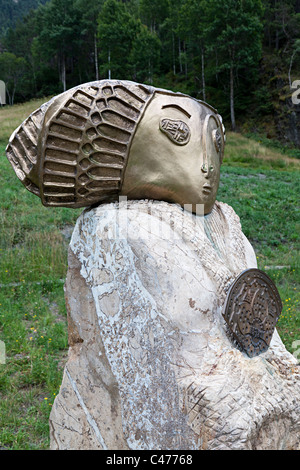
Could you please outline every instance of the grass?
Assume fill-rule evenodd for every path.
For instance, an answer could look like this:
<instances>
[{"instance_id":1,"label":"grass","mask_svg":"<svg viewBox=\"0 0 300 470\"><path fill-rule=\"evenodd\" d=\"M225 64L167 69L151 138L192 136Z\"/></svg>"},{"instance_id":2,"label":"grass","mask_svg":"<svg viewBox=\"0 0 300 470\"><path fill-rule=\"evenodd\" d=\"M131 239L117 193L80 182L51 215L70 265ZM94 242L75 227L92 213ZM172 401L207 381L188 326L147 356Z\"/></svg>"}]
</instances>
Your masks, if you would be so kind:
<instances>
[{"instance_id":1,"label":"grass","mask_svg":"<svg viewBox=\"0 0 300 470\"><path fill-rule=\"evenodd\" d=\"M5 343L6 355L5 364L0 364L0 449L47 449L49 445L49 431L48 422L51 406L60 386L64 364L68 347L67 340L67 323L63 288L63 284L66 273L68 242L64 235L66 227L73 227L80 211L61 208L48 209L42 206L38 198L26 190L16 177L5 156L5 148L9 135L26 117L46 100L38 100L29 103L0 109L0 180L1 184L0 215L1 232L0 243L0 340Z\"/></svg>"},{"instance_id":2,"label":"grass","mask_svg":"<svg viewBox=\"0 0 300 470\"><path fill-rule=\"evenodd\" d=\"M292 345L294 341L300 340L300 268L299 235L300 230L299 217L299 199L300 187L299 172L285 169L281 171L256 169L224 165L222 173L218 199L231 205L239 216L244 233L250 241L256 252L258 267L267 273L276 284L283 302L283 310L278 323L278 330L285 345L290 352L294 352Z\"/></svg>"},{"instance_id":3,"label":"grass","mask_svg":"<svg viewBox=\"0 0 300 470\"><path fill-rule=\"evenodd\" d=\"M300 254L299 250L300 226L299 207L300 185L299 171L300 167L300 160L289 156L284 149L281 153L277 146L271 146L245 136L228 132L227 142L218 195L218 199L228 203L232 206L241 219L242 229L254 248L257 256L258 267L267 273L274 281L279 291L283 304L283 309L277 327L279 333L287 349L291 352L296 352L293 343L300 340Z\"/></svg>"},{"instance_id":4,"label":"grass","mask_svg":"<svg viewBox=\"0 0 300 470\"><path fill-rule=\"evenodd\" d=\"M30 114L51 98L49 97L43 98L29 101L23 104L18 104L11 106L0 107L0 144L6 145L11 134L28 116Z\"/></svg>"},{"instance_id":5,"label":"grass","mask_svg":"<svg viewBox=\"0 0 300 470\"><path fill-rule=\"evenodd\" d=\"M0 438L1 448L18 449L48 449L48 421L52 403L60 386L63 363L67 347L66 322L61 283L56 281L28 285L25 281L19 286L8 286L1 289L1 336L5 339L5 343L7 356L5 365L1 365L0 372Z\"/></svg>"},{"instance_id":6,"label":"grass","mask_svg":"<svg viewBox=\"0 0 300 470\"><path fill-rule=\"evenodd\" d=\"M224 163L231 166L242 167L264 170L265 169L294 170L300 170L300 159L292 158L285 148L272 147L269 143L265 144L265 138L260 141L240 134L234 134L230 131L227 135L227 142Z\"/></svg>"},{"instance_id":7,"label":"grass","mask_svg":"<svg viewBox=\"0 0 300 470\"><path fill-rule=\"evenodd\" d=\"M5 148L9 136L28 114L36 109L46 99L0 109L0 179L1 183L0 214L1 231L0 246L0 338L6 345L6 364L0 364L0 449L47 449L49 445L49 433L48 420L53 401L60 387L67 351L67 322L64 299L63 284L67 269L67 253L68 241L64 235L67 227L73 227L81 210L43 207L37 197L27 191L16 177L5 156ZM278 324L278 330L287 348L293 353L293 342L300 339L299 284L299 160L292 159L280 150L241 135L229 133L227 137L226 155L223 166L218 199L230 204L240 216L243 230L255 249L259 267L270 275L278 287L283 303L283 311Z\"/></svg>"}]
</instances>

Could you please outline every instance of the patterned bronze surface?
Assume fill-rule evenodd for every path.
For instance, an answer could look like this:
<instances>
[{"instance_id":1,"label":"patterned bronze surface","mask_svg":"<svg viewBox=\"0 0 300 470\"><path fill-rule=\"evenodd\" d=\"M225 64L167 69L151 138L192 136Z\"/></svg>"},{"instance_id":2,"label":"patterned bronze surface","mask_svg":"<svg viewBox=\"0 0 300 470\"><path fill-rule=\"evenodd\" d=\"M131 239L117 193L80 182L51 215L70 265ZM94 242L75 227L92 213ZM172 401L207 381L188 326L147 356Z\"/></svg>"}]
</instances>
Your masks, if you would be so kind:
<instances>
[{"instance_id":1,"label":"patterned bronze surface","mask_svg":"<svg viewBox=\"0 0 300 470\"><path fill-rule=\"evenodd\" d=\"M39 197L45 206L84 207L118 200L120 195L135 199L158 199L190 206L195 213L198 203L205 206L204 212L208 214L214 204L218 187L225 142L224 126L216 110L207 104L185 95L125 80L101 80L80 85L56 96L30 115L11 136L5 152L17 176L27 189Z\"/></svg>"},{"instance_id":2,"label":"patterned bronze surface","mask_svg":"<svg viewBox=\"0 0 300 470\"><path fill-rule=\"evenodd\" d=\"M147 103L153 95L155 89L131 82L114 80L108 81L103 80L82 85L58 95L27 118L12 135L6 150L6 154L18 177L28 190L39 196L45 206L83 207L104 201L116 200L120 191L132 139Z\"/></svg>"},{"instance_id":3,"label":"patterned bronze surface","mask_svg":"<svg viewBox=\"0 0 300 470\"><path fill-rule=\"evenodd\" d=\"M170 140L176 144L180 145L184 145L188 143L190 138L190 130L187 124L180 120L174 120L165 118L160 121L160 130L167 135Z\"/></svg>"},{"instance_id":4,"label":"patterned bronze surface","mask_svg":"<svg viewBox=\"0 0 300 470\"><path fill-rule=\"evenodd\" d=\"M263 271L256 269L248 269L240 274L233 283L228 292L223 314L226 322L233 337L243 351L247 353L249 357L257 356L268 349L274 330L282 309L282 303L277 288L273 282Z\"/></svg>"}]
</instances>

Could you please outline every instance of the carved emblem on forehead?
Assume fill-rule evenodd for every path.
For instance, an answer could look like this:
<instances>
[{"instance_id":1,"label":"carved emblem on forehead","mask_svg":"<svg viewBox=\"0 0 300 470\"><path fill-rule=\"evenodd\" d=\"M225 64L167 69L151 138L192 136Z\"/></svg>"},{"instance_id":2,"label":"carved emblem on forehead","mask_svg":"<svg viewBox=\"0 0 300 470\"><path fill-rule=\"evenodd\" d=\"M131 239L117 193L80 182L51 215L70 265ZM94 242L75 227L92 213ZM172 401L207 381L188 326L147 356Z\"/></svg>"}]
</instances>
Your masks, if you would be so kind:
<instances>
[{"instance_id":1,"label":"carved emblem on forehead","mask_svg":"<svg viewBox=\"0 0 300 470\"><path fill-rule=\"evenodd\" d=\"M174 143L178 145L184 145L188 143L190 139L191 132L189 126L184 122L180 120L174 120L166 118L160 120L160 130Z\"/></svg>"}]
</instances>

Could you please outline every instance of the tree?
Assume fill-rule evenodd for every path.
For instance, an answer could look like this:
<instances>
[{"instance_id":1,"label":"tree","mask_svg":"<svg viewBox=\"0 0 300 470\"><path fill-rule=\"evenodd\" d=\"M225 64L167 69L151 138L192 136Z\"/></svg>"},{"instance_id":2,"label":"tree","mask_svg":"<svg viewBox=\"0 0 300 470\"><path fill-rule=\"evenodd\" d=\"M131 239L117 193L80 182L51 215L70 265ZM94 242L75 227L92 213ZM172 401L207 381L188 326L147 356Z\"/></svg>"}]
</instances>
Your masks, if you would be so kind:
<instances>
[{"instance_id":1,"label":"tree","mask_svg":"<svg viewBox=\"0 0 300 470\"><path fill-rule=\"evenodd\" d=\"M80 33L83 40L82 46L86 52L86 56L92 56L94 64L94 76L96 80L99 80L98 48L98 41L97 34L98 26L97 19L105 0L77 0L76 6L81 13L81 23L82 25Z\"/></svg>"},{"instance_id":2,"label":"tree","mask_svg":"<svg viewBox=\"0 0 300 470\"><path fill-rule=\"evenodd\" d=\"M159 71L159 63L160 59L161 43L156 33L151 31L144 25L140 22L140 29L133 41L129 58L129 62L132 66L133 79L140 82L145 82L151 84L153 83L153 77L154 73Z\"/></svg>"},{"instance_id":3,"label":"tree","mask_svg":"<svg viewBox=\"0 0 300 470\"><path fill-rule=\"evenodd\" d=\"M202 87L201 91L204 102L206 99L205 64L205 55L206 51L205 36L205 15L203 14L205 11L205 0L184 0L180 10L180 18L178 30L180 35L185 38L185 42L189 45L190 55L193 66L195 69L197 63L201 63L201 81Z\"/></svg>"},{"instance_id":4,"label":"tree","mask_svg":"<svg viewBox=\"0 0 300 470\"><path fill-rule=\"evenodd\" d=\"M0 75L1 79L5 82L6 86L6 90L9 100L9 104L12 105L14 104L14 98L18 83L24 72L26 68L26 63L25 59L20 57L16 57L15 54L9 52L5 52L0 55Z\"/></svg>"},{"instance_id":5,"label":"tree","mask_svg":"<svg viewBox=\"0 0 300 470\"><path fill-rule=\"evenodd\" d=\"M160 26L169 15L169 5L168 0L140 0L140 17L143 23L147 25L151 32L157 32Z\"/></svg>"},{"instance_id":6,"label":"tree","mask_svg":"<svg viewBox=\"0 0 300 470\"><path fill-rule=\"evenodd\" d=\"M39 4L44 3L49 0L1 0L0 17L0 32L5 31L10 28L12 28L16 25L18 20L20 20L27 15L29 11L35 9Z\"/></svg>"},{"instance_id":7,"label":"tree","mask_svg":"<svg viewBox=\"0 0 300 470\"><path fill-rule=\"evenodd\" d=\"M37 93L36 74L37 70L37 66L32 53L32 43L37 34L38 26L36 19L36 12L32 10L29 14L24 17L22 21L17 21L16 26L8 29L3 39L4 49L14 54L18 57L23 57L26 61L27 65L26 70L22 79L22 98L29 99Z\"/></svg>"},{"instance_id":8,"label":"tree","mask_svg":"<svg viewBox=\"0 0 300 470\"><path fill-rule=\"evenodd\" d=\"M229 80L230 98L230 110L232 130L236 131L235 108L235 80L241 70L250 70L257 67L261 55L262 47L262 24L263 8L261 0L206 0L206 41L211 52L215 50L218 55L218 70L226 75Z\"/></svg>"},{"instance_id":9,"label":"tree","mask_svg":"<svg viewBox=\"0 0 300 470\"><path fill-rule=\"evenodd\" d=\"M300 56L300 39L299 39L297 40L296 40L293 46L293 49L290 61L289 70L288 74L289 82L290 89L292 89L292 82L291 77L293 64L296 56L298 53Z\"/></svg>"},{"instance_id":10,"label":"tree","mask_svg":"<svg viewBox=\"0 0 300 470\"><path fill-rule=\"evenodd\" d=\"M281 49L285 49L293 40L297 39L299 35L299 18L297 21L297 13L299 13L300 0L265 0L265 34L269 48L273 48L274 47L277 52Z\"/></svg>"},{"instance_id":11,"label":"tree","mask_svg":"<svg viewBox=\"0 0 300 470\"><path fill-rule=\"evenodd\" d=\"M59 75L63 90L66 91L66 86L67 64L69 64L71 70L74 71L74 65L77 61L80 53L80 48L82 41L80 33L81 27L81 17L80 12L72 0L51 0L43 6L38 9L38 19L40 27L40 32L38 36L38 43L37 48L46 61L54 57L57 63L59 71Z\"/></svg>"},{"instance_id":12,"label":"tree","mask_svg":"<svg viewBox=\"0 0 300 470\"><path fill-rule=\"evenodd\" d=\"M125 78L131 76L130 55L133 41L139 32L140 22L133 17L128 11L125 4L116 0L106 0L102 8L98 18L98 34L100 50L100 56L102 63L101 68L102 74L109 78Z\"/></svg>"}]
</instances>

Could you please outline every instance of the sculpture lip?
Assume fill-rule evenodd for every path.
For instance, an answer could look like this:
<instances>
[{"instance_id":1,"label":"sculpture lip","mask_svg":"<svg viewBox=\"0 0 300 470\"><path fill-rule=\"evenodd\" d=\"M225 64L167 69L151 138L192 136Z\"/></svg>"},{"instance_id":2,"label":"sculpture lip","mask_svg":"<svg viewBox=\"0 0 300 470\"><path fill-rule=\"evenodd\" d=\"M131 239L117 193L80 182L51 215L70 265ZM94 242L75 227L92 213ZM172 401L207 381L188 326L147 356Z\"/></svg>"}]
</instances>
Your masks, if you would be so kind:
<instances>
[{"instance_id":1,"label":"sculpture lip","mask_svg":"<svg viewBox=\"0 0 300 470\"><path fill-rule=\"evenodd\" d=\"M203 185L203 191L206 192L211 192L212 188L212 186L210 184L206 183Z\"/></svg>"}]
</instances>

